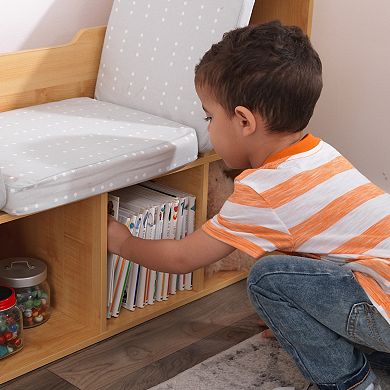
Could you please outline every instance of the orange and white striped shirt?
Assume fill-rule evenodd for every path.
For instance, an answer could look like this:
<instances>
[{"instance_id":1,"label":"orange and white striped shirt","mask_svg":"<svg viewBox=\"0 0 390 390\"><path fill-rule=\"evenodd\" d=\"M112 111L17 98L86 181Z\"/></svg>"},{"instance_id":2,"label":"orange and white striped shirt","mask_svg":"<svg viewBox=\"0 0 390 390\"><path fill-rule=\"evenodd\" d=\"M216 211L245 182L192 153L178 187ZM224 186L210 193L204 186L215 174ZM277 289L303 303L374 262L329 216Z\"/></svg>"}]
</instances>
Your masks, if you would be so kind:
<instances>
[{"instance_id":1,"label":"orange and white striped shirt","mask_svg":"<svg viewBox=\"0 0 390 390\"><path fill-rule=\"evenodd\" d=\"M280 251L334 262L342 266L350 268L358 281L382 315L390 324L390 195L372 183L347 161L340 153L327 143L309 134L299 142L269 157L260 168L246 170L235 179L234 191L217 215L202 226L207 234L243 251L256 258L273 251Z\"/></svg>"}]
</instances>

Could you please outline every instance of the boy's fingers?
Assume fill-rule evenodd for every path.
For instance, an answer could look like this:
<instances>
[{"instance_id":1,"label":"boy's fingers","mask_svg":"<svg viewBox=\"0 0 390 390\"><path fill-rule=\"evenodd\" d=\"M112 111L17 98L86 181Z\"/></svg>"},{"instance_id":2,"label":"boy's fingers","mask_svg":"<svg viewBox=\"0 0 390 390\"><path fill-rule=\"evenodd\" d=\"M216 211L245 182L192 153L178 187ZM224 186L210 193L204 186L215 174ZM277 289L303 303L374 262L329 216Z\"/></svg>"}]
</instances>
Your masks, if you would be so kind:
<instances>
[{"instance_id":1,"label":"boy's fingers","mask_svg":"<svg viewBox=\"0 0 390 390\"><path fill-rule=\"evenodd\" d=\"M265 322L261 319L259 319L258 322L259 326L268 328L264 330L261 333L262 337L265 338L273 338L275 337L272 331L273 330L270 330Z\"/></svg>"},{"instance_id":2,"label":"boy's fingers","mask_svg":"<svg viewBox=\"0 0 390 390\"><path fill-rule=\"evenodd\" d=\"M261 333L262 337L265 338L273 338L275 337L273 333L270 329L267 329L262 332Z\"/></svg>"}]
</instances>

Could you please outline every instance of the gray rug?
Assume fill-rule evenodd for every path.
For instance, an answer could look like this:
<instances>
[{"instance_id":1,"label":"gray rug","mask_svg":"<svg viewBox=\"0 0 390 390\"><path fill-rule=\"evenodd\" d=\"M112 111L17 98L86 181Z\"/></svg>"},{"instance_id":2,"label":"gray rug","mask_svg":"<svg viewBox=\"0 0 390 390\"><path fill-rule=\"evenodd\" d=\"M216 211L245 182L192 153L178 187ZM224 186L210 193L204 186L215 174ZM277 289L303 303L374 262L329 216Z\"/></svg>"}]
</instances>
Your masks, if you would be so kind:
<instances>
[{"instance_id":1,"label":"gray rug","mask_svg":"<svg viewBox=\"0 0 390 390\"><path fill-rule=\"evenodd\" d=\"M293 361L274 339L264 339L258 334L223 352L208 359L203 362L152 388L150 390L247 390L255 389L268 390L283 386L293 386L298 390L303 389L307 382L296 367ZM376 371L383 390L390 390L390 376L380 371Z\"/></svg>"}]
</instances>

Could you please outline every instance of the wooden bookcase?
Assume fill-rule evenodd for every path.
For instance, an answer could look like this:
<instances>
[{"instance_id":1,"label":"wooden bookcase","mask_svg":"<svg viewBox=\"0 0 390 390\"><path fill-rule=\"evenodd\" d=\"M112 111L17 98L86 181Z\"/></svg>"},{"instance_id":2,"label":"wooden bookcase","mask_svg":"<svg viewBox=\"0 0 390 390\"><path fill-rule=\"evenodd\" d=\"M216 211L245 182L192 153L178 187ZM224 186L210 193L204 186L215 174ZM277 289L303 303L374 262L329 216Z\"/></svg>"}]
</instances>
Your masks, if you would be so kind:
<instances>
[{"instance_id":1,"label":"wooden bookcase","mask_svg":"<svg viewBox=\"0 0 390 390\"><path fill-rule=\"evenodd\" d=\"M53 314L49 321L41 326L24 331L24 350L0 361L0 384L53 361L211 293L245 278L247 272L237 271L219 272L206 279L202 268L194 273L193 290L180 292L167 300L132 312L123 309L118 318L106 320L107 248L106 238L107 193L32 215L17 217L0 212L0 258L15 256L32 256L44 259L48 265L48 278L51 288ZM70 44L56 47L19 52L0 56L0 112L8 110L70 98L84 96L93 97L105 27L98 27L81 31ZM200 226L206 220L209 164L219 159L215 153L202 155L193 163L159 178L161 182L197 195L196 227ZM250 23L257 23L269 20L279 19L286 24L297 24L310 34L312 6L312 0L257 0Z\"/></svg>"}]
</instances>

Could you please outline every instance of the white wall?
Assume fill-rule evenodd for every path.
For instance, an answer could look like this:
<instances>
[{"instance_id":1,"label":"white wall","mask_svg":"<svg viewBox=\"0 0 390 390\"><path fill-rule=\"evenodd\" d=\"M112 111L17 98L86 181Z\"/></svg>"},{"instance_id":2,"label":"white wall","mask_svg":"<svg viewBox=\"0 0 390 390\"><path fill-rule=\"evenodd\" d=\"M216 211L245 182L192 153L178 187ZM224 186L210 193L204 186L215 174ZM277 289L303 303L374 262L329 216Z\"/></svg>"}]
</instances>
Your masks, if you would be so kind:
<instances>
[{"instance_id":1,"label":"white wall","mask_svg":"<svg viewBox=\"0 0 390 390\"><path fill-rule=\"evenodd\" d=\"M68 43L80 28L102 25L107 23L113 0L0 0L1 9L0 16L0 53L11 52L20 50L51 46L59 44Z\"/></svg>"},{"instance_id":2,"label":"white wall","mask_svg":"<svg viewBox=\"0 0 390 390\"><path fill-rule=\"evenodd\" d=\"M324 88L309 127L311 131L333 145L373 182L390 192L390 0L314 0L312 32L311 40L319 53L323 64Z\"/></svg>"}]
</instances>

